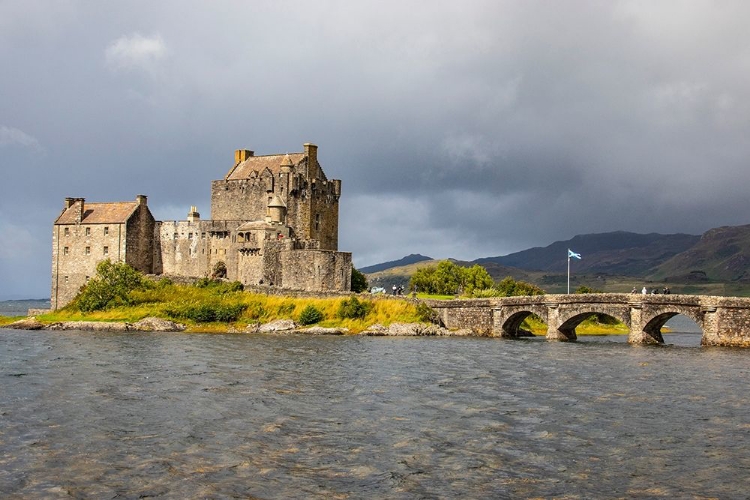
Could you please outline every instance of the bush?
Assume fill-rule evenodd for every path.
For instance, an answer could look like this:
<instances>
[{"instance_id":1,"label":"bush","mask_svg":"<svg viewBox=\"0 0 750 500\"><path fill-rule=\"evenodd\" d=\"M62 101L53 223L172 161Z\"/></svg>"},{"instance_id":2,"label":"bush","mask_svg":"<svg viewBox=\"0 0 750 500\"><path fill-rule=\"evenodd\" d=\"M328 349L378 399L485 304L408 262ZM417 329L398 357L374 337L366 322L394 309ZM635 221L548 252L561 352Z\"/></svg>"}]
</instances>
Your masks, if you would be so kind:
<instances>
[{"instance_id":1,"label":"bush","mask_svg":"<svg viewBox=\"0 0 750 500\"><path fill-rule=\"evenodd\" d=\"M495 285L494 287L497 291L499 296L527 296L544 295L546 292L537 286L530 283L518 280L518 282L509 276L505 278Z\"/></svg>"},{"instance_id":2,"label":"bush","mask_svg":"<svg viewBox=\"0 0 750 500\"><path fill-rule=\"evenodd\" d=\"M418 317L420 321L425 322L438 323L438 316L434 309L433 309L423 302L419 302L416 307L416 312Z\"/></svg>"},{"instance_id":3,"label":"bush","mask_svg":"<svg viewBox=\"0 0 750 500\"><path fill-rule=\"evenodd\" d=\"M197 280L193 285L198 288L206 288L210 289L217 294L224 294L236 292L244 290L244 286L240 281L228 282L216 279L204 278Z\"/></svg>"},{"instance_id":4,"label":"bush","mask_svg":"<svg viewBox=\"0 0 750 500\"><path fill-rule=\"evenodd\" d=\"M367 314L371 311L374 305L371 301L360 301L355 297L350 297L352 298L342 300L339 306L337 313L338 317L342 319L364 319Z\"/></svg>"},{"instance_id":5,"label":"bush","mask_svg":"<svg viewBox=\"0 0 750 500\"><path fill-rule=\"evenodd\" d=\"M352 266L351 283L351 291L358 293L363 292L369 289L369 285L366 276L361 272Z\"/></svg>"},{"instance_id":6,"label":"bush","mask_svg":"<svg viewBox=\"0 0 750 500\"><path fill-rule=\"evenodd\" d=\"M302 325L308 325L318 323L324 319L324 315L319 309L312 305L307 305L302 311L299 317L298 322Z\"/></svg>"},{"instance_id":7,"label":"bush","mask_svg":"<svg viewBox=\"0 0 750 500\"><path fill-rule=\"evenodd\" d=\"M154 284L144 278L142 274L123 262L112 263L108 258L97 265L97 273L87 284L83 286L71 305L82 312L90 312L122 305L131 305L132 301L128 295L135 290L153 288Z\"/></svg>"},{"instance_id":8,"label":"bush","mask_svg":"<svg viewBox=\"0 0 750 500\"><path fill-rule=\"evenodd\" d=\"M204 303L195 305L192 304L177 308L171 308L165 311L167 315L174 319L185 319L194 321L199 323L214 322L223 322L227 323L236 321L240 317L247 307L247 304L237 303L228 304L218 303Z\"/></svg>"}]
</instances>

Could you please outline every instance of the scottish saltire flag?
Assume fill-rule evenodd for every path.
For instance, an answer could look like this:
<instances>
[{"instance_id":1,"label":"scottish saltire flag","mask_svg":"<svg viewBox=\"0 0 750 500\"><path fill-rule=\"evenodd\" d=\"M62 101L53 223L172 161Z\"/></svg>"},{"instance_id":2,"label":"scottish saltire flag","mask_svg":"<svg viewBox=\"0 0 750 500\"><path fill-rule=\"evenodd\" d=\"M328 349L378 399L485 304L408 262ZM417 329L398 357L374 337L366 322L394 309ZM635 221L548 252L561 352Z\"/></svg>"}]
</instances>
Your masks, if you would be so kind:
<instances>
[{"instance_id":1,"label":"scottish saltire flag","mask_svg":"<svg viewBox=\"0 0 750 500\"><path fill-rule=\"evenodd\" d=\"M581 255L578 253L573 252L572 250L568 249L568 258L575 258L580 260L581 259Z\"/></svg>"}]
</instances>

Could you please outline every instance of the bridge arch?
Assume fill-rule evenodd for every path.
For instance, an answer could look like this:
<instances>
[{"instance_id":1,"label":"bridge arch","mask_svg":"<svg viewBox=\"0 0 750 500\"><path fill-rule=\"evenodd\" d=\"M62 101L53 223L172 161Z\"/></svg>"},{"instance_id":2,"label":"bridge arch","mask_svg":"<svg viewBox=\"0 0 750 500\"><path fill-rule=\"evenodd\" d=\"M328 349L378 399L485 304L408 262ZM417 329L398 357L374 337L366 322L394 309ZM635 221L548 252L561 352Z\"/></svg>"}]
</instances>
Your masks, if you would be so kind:
<instances>
[{"instance_id":1,"label":"bridge arch","mask_svg":"<svg viewBox=\"0 0 750 500\"><path fill-rule=\"evenodd\" d=\"M629 327L631 326L631 322L629 306L620 304L592 304L579 303L575 304L560 305L557 310L557 316L556 321L550 321L547 338L559 340L577 340L576 329L578 325L591 316L595 314L611 317L623 323Z\"/></svg>"},{"instance_id":2,"label":"bridge arch","mask_svg":"<svg viewBox=\"0 0 750 500\"><path fill-rule=\"evenodd\" d=\"M509 306L493 310L493 335L508 338L517 338L527 336L531 333L521 329L522 323L530 316L535 315L539 317L543 322L547 323L547 308L541 304L535 305L528 304L524 305Z\"/></svg>"},{"instance_id":3,"label":"bridge arch","mask_svg":"<svg viewBox=\"0 0 750 500\"><path fill-rule=\"evenodd\" d=\"M668 320L680 314L684 315L693 321L700 328L702 333L705 333L703 315L699 306L683 306L675 304L669 304L651 308L644 313L642 320L642 332L660 343L664 342L661 332L661 328L666 324Z\"/></svg>"}]
</instances>

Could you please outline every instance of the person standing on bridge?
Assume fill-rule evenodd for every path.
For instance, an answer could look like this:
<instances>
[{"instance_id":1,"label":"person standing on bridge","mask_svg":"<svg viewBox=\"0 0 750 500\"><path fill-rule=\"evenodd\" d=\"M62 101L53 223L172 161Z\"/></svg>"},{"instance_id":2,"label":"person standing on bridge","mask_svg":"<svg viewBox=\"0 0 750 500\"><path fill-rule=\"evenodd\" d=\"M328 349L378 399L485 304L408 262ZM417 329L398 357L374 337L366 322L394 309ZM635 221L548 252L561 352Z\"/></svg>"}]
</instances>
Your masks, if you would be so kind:
<instances>
[{"instance_id":1,"label":"person standing on bridge","mask_svg":"<svg viewBox=\"0 0 750 500\"><path fill-rule=\"evenodd\" d=\"M642 294L645 295L648 293L647 288L644 286L642 290Z\"/></svg>"}]
</instances>

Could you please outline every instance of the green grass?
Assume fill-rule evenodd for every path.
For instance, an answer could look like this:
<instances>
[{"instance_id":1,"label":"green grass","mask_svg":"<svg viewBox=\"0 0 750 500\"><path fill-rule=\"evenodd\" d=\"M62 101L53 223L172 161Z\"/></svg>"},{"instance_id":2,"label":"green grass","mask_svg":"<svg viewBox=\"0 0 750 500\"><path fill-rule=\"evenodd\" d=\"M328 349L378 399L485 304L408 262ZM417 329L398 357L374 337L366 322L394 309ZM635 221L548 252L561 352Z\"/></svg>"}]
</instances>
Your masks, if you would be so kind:
<instances>
[{"instance_id":1,"label":"green grass","mask_svg":"<svg viewBox=\"0 0 750 500\"><path fill-rule=\"evenodd\" d=\"M596 316L592 316L581 323L576 327L576 335L605 335L628 334L629 330L626 325L618 321L610 324L600 323L596 321ZM540 319L529 315L520 327L525 330L530 331L535 335L546 335L548 326Z\"/></svg>"},{"instance_id":2,"label":"green grass","mask_svg":"<svg viewBox=\"0 0 750 500\"><path fill-rule=\"evenodd\" d=\"M359 299L373 304L363 319L340 319L337 314L340 305L344 298L295 298L279 296L269 296L244 292L220 292L213 288L168 284L145 290L138 290L130 293L129 297L133 304L84 314L70 306L61 310L38 316L38 320L44 323L71 321L135 322L146 317L157 317L177 321L186 325L189 331L212 332L224 332L231 328L241 330L250 324L265 323L280 319L291 319L298 322L301 312L311 304L323 313L324 318L317 326L349 329L351 333L358 333L377 323L387 326L395 322L413 323L421 321L416 306L412 301L373 296ZM201 323L181 317L178 313L204 304L225 305L244 305L244 310L235 322L228 323Z\"/></svg>"},{"instance_id":3,"label":"green grass","mask_svg":"<svg viewBox=\"0 0 750 500\"><path fill-rule=\"evenodd\" d=\"M23 319L23 317L14 317L4 316L0 315L0 325L6 325L18 320Z\"/></svg>"}]
</instances>

